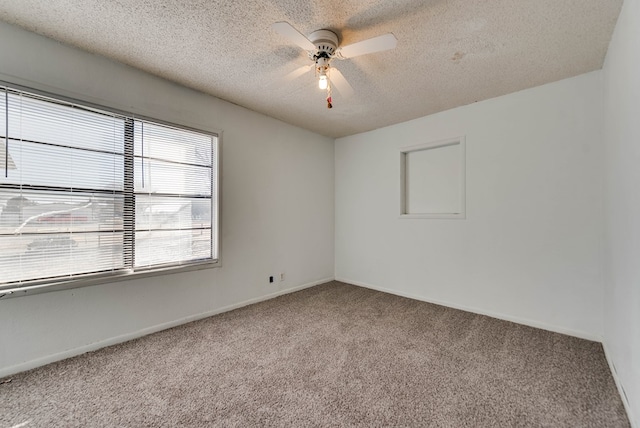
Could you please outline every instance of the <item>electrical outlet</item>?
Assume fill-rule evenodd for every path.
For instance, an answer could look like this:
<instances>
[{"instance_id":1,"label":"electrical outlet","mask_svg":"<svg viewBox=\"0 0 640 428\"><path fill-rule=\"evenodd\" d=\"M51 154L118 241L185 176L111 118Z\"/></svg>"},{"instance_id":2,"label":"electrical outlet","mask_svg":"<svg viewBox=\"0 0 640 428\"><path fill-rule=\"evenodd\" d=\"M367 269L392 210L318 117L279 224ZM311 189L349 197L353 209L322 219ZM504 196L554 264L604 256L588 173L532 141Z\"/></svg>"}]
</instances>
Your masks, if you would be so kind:
<instances>
[{"instance_id":1,"label":"electrical outlet","mask_svg":"<svg viewBox=\"0 0 640 428\"><path fill-rule=\"evenodd\" d=\"M282 272L280 274L280 280L281 282L285 280L285 274L286 273Z\"/></svg>"},{"instance_id":2,"label":"electrical outlet","mask_svg":"<svg viewBox=\"0 0 640 428\"><path fill-rule=\"evenodd\" d=\"M275 277L271 276L269 278L269 283L273 283L274 282L274 278Z\"/></svg>"}]
</instances>

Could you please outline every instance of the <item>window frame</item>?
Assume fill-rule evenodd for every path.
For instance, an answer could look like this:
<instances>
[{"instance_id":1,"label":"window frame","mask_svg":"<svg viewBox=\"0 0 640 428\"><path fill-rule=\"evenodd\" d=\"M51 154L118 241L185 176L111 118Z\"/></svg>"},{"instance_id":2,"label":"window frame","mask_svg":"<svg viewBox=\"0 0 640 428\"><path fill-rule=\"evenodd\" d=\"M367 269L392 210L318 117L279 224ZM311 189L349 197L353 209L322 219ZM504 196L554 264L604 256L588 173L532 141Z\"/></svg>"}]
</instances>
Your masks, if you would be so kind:
<instances>
[{"instance_id":1,"label":"window frame","mask_svg":"<svg viewBox=\"0 0 640 428\"><path fill-rule=\"evenodd\" d=\"M216 139L213 149L216 154L213 158L212 167L211 199L212 207L212 219L214 223L211 227L213 237L211 251L218 256L209 260L199 260L177 265L161 265L131 269L125 268L118 271L81 274L74 277L53 278L29 281L22 284L16 283L0 285L0 300L16 297L47 292L70 289L115 282L128 281L150 277L209 269L220 267L222 262L221 243L221 215L222 165L221 161L222 151L222 131L217 129L211 129L169 121L144 114L112 107L107 104L100 104L84 99L71 97L58 93L61 91L51 92L0 79L0 86L68 103L77 104L86 108L99 110L141 121L153 123L177 129L195 132L212 136Z\"/></svg>"}]
</instances>

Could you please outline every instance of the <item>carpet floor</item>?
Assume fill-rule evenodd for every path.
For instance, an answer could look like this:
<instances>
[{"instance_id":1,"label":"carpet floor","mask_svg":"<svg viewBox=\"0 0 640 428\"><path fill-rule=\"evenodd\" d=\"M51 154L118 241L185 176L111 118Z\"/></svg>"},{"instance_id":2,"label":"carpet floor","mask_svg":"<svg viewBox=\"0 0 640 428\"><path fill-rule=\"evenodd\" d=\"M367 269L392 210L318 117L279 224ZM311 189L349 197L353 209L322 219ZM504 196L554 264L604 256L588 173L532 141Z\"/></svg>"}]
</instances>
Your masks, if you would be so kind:
<instances>
[{"instance_id":1,"label":"carpet floor","mask_svg":"<svg viewBox=\"0 0 640 428\"><path fill-rule=\"evenodd\" d=\"M629 427L627 417L599 343L593 342L337 282L332 282L184 325L12 376L0 382L0 427L250 427L257 426L318 427L358 426L369 427Z\"/></svg>"}]
</instances>

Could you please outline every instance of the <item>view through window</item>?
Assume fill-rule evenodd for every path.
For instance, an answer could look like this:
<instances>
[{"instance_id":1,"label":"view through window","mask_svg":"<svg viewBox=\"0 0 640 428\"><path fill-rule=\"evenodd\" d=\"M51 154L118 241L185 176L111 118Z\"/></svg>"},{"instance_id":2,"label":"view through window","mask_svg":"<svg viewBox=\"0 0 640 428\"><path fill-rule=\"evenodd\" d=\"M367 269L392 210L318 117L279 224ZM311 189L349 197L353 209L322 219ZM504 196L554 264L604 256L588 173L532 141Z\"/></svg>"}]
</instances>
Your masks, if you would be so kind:
<instances>
[{"instance_id":1,"label":"view through window","mask_svg":"<svg viewBox=\"0 0 640 428\"><path fill-rule=\"evenodd\" d=\"M217 261L217 154L218 140L216 135L168 125L3 87L0 93L0 279L0 288L66 279L93 274L121 273L145 269Z\"/></svg>"}]
</instances>

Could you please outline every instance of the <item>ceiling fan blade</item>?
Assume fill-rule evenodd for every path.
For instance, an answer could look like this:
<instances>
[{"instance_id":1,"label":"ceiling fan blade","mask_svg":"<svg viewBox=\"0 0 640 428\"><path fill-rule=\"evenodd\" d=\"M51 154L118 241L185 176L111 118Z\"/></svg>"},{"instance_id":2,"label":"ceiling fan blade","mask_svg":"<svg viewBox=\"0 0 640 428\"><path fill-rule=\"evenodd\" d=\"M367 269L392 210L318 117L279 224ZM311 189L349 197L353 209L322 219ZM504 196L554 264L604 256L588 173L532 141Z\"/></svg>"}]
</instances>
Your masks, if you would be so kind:
<instances>
[{"instance_id":1,"label":"ceiling fan blade","mask_svg":"<svg viewBox=\"0 0 640 428\"><path fill-rule=\"evenodd\" d=\"M306 37L296 29L287 22L283 22L272 23L272 28L279 34L303 49L308 51L312 51L316 49L313 43Z\"/></svg>"},{"instance_id":2,"label":"ceiling fan blade","mask_svg":"<svg viewBox=\"0 0 640 428\"><path fill-rule=\"evenodd\" d=\"M345 59L367 54L378 52L395 48L397 43L397 38L391 33L379 36L342 47L338 49L337 56Z\"/></svg>"},{"instance_id":3,"label":"ceiling fan blade","mask_svg":"<svg viewBox=\"0 0 640 428\"><path fill-rule=\"evenodd\" d=\"M296 78L309 71L313 66L313 64L309 64L311 65L306 65L298 68L296 69L284 76L284 80L292 80Z\"/></svg>"},{"instance_id":4,"label":"ceiling fan blade","mask_svg":"<svg viewBox=\"0 0 640 428\"><path fill-rule=\"evenodd\" d=\"M343 97L348 98L354 94L354 90L342 74L338 69L331 67L329 74L329 79Z\"/></svg>"}]
</instances>

